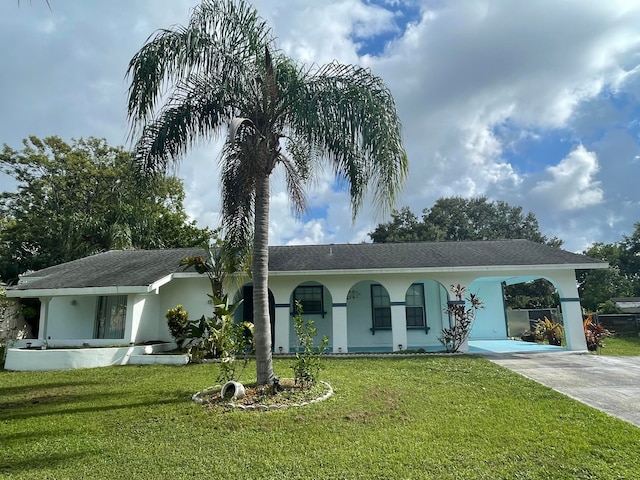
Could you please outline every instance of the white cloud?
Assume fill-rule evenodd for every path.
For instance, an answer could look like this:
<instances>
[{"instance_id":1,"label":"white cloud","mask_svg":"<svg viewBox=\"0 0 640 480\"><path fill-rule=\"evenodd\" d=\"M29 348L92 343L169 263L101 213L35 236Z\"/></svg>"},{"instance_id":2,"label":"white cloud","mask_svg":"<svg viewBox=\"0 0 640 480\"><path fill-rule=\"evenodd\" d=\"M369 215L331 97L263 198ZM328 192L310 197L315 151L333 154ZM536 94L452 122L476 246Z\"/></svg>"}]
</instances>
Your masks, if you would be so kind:
<instances>
[{"instance_id":1,"label":"white cloud","mask_svg":"<svg viewBox=\"0 0 640 480\"><path fill-rule=\"evenodd\" d=\"M272 27L282 49L300 61L320 64L335 60L367 66L384 78L394 94L404 127L404 137L410 161L410 174L398 205L408 205L418 214L442 195L483 195L521 205L535 213L545 234L563 237L566 247L574 251L591 241L615 241L637 221L640 193L631 183L637 176L638 126L632 124L640 109L640 4L623 0L571 2L524 2L492 0L420 1L422 18L386 47L381 57L357 55L362 42L379 34L398 33L393 14L380 6L403 4L397 0L371 3L357 0L329 0L311 3L306 0L255 0L256 7ZM108 2L54 2L51 8L17 7L13 1L0 3L0 42L15 47L0 50L0 62L13 74L0 78L1 142L17 148L26 135L59 135L66 139L93 135L121 145L127 138L124 71L130 58L155 29L186 23L194 0L157 0L152 4L139 0L112 0ZM291 215L281 179L274 179L271 228L273 244L293 241L330 242L361 241L380 219L368 203L353 224L346 193L334 190L331 173L323 172L307 192L313 211L326 211L326 217L296 219ZM220 206L217 143L195 149L181 164L179 172L185 181L187 211L201 223L217 222ZM517 148L529 142L544 146L549 132L566 131L567 145L584 145L575 149L544 149L525 159L514 160L514 154L528 155ZM559 204L568 209L561 215L555 207Z\"/></svg>"},{"instance_id":2,"label":"white cloud","mask_svg":"<svg viewBox=\"0 0 640 480\"><path fill-rule=\"evenodd\" d=\"M594 180L599 168L597 156L593 152L589 152L580 144L556 166L551 166L546 169L549 179L540 181L531 189L531 196L539 199L540 204L545 204L550 208L555 208L562 211L582 209L601 203L605 197L599 181Z\"/></svg>"}]
</instances>

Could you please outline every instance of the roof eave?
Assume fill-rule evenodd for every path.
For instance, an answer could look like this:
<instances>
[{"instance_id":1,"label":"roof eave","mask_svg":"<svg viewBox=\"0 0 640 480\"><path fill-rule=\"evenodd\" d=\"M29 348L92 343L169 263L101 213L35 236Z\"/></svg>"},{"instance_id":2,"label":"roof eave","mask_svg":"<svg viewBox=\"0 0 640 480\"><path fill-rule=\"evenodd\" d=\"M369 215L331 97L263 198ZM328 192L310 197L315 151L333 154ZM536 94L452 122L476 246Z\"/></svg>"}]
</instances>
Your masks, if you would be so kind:
<instances>
[{"instance_id":1,"label":"roof eave","mask_svg":"<svg viewBox=\"0 0 640 480\"><path fill-rule=\"evenodd\" d=\"M318 270L295 270L269 271L269 276L314 275L335 275L348 274L352 275L383 274L422 273L449 273L472 272L501 272L508 270L544 271L553 270L576 270L605 269L609 267L609 263L595 263L581 264L552 264L546 265L542 264L532 265L502 265L480 266L438 267L385 268L361 269L340 269Z\"/></svg>"},{"instance_id":2,"label":"roof eave","mask_svg":"<svg viewBox=\"0 0 640 480\"><path fill-rule=\"evenodd\" d=\"M150 286L109 286L107 287L84 287L68 288L28 289L21 289L7 290L5 295L9 298L33 298L42 297L65 296L96 296L119 295L140 294L149 293L155 289Z\"/></svg>"}]
</instances>

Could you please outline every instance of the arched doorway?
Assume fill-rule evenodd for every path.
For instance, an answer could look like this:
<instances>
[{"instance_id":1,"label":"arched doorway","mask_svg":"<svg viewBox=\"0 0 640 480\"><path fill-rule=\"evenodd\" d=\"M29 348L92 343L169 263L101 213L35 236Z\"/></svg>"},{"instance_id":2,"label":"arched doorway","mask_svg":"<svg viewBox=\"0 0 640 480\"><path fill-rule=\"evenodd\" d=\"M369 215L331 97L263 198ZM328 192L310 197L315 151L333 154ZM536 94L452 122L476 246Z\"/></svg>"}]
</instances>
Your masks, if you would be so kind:
<instances>
[{"instance_id":1,"label":"arched doorway","mask_svg":"<svg viewBox=\"0 0 640 480\"><path fill-rule=\"evenodd\" d=\"M235 313L234 320L237 322L245 321L254 323L253 314L253 284L245 284L238 292L234 301L244 300ZM270 289L268 292L269 310L269 314L271 329L271 337L272 351L275 347L275 299Z\"/></svg>"}]
</instances>

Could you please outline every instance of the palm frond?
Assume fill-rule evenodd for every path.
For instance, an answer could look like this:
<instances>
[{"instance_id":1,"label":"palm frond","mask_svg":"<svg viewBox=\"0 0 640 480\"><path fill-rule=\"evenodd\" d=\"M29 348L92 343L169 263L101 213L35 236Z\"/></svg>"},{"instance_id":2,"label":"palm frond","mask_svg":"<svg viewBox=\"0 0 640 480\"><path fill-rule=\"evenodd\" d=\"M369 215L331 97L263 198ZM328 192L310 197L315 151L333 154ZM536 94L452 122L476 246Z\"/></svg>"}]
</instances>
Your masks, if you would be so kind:
<instances>
[{"instance_id":1,"label":"palm frond","mask_svg":"<svg viewBox=\"0 0 640 480\"><path fill-rule=\"evenodd\" d=\"M257 12L250 4L243 0L236 2L229 0L205 0L194 9L188 25L159 30L148 38L146 44L133 56L125 76L132 79L128 92L128 116L131 122L131 136L135 137L139 130L154 114L157 104L165 92L195 73L203 73L216 76L222 84L242 73L248 60L264 55L265 46L273 43L271 31L266 22L259 17Z\"/></svg>"},{"instance_id":2,"label":"palm frond","mask_svg":"<svg viewBox=\"0 0 640 480\"><path fill-rule=\"evenodd\" d=\"M169 160L175 161L200 139L205 139L210 137L220 130L232 113L232 108L225 103L225 99L222 91L212 88L211 79L202 76L192 75L188 82L184 82L177 86L174 92L156 118L151 122L146 124L136 145L136 158L145 170L152 171L164 171Z\"/></svg>"},{"instance_id":3,"label":"palm frond","mask_svg":"<svg viewBox=\"0 0 640 480\"><path fill-rule=\"evenodd\" d=\"M307 207L307 201L304 186L305 188L305 180L304 173L299 170L295 163L284 156L281 156L277 162L284 167L287 190L293 211L296 215L300 215L306 211Z\"/></svg>"},{"instance_id":4,"label":"palm frond","mask_svg":"<svg viewBox=\"0 0 640 480\"><path fill-rule=\"evenodd\" d=\"M401 125L392 95L381 79L366 69L351 65L343 65L334 62L314 71L302 72L304 77L297 85L297 90L290 92L286 123L294 131L296 136L306 140L318 156L326 156L331 163L338 178L348 183L352 202L352 210L354 217L361 206L368 187L372 187L375 204L384 211L391 208L406 176L408 167L406 154L402 145Z\"/></svg>"}]
</instances>

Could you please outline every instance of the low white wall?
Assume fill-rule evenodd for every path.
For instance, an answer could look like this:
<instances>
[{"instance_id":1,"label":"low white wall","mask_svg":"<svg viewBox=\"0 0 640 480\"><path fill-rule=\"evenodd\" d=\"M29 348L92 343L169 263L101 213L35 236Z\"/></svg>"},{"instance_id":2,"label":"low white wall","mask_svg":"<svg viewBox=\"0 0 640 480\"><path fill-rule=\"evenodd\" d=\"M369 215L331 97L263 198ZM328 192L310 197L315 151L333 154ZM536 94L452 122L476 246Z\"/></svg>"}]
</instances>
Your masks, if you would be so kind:
<instances>
[{"instance_id":1,"label":"low white wall","mask_svg":"<svg viewBox=\"0 0 640 480\"><path fill-rule=\"evenodd\" d=\"M157 345L122 347L63 349L50 349L40 350L33 348L29 349L13 348L8 349L4 366L5 370L26 371L68 370L70 369L102 367L106 366L125 365L130 363L131 356L149 354L171 348L171 344L161 344Z\"/></svg>"},{"instance_id":2,"label":"low white wall","mask_svg":"<svg viewBox=\"0 0 640 480\"><path fill-rule=\"evenodd\" d=\"M146 355L131 355L128 364L133 365L185 365L189 362L189 358L187 354L178 355L144 354Z\"/></svg>"}]
</instances>

